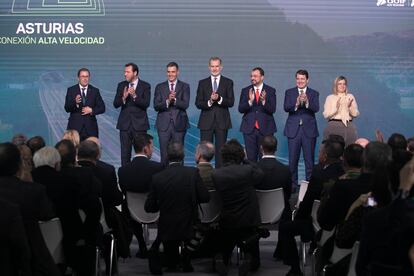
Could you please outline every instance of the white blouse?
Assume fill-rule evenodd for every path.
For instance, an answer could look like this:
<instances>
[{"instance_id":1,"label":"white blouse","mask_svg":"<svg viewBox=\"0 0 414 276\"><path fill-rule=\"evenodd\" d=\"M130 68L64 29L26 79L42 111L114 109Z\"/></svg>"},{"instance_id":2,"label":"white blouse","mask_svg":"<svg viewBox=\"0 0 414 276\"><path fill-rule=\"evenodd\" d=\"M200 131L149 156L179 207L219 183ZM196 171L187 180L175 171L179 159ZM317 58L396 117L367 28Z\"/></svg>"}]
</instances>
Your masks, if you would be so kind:
<instances>
[{"instance_id":1,"label":"white blouse","mask_svg":"<svg viewBox=\"0 0 414 276\"><path fill-rule=\"evenodd\" d=\"M352 94L348 93L339 93L336 95L332 94L327 97L325 102L323 114L324 118L329 120L333 119L337 120L341 120L346 127L348 122L359 115L358 107L355 98ZM338 110L337 103L340 99L340 105ZM352 100L351 106L349 108L349 102Z\"/></svg>"}]
</instances>

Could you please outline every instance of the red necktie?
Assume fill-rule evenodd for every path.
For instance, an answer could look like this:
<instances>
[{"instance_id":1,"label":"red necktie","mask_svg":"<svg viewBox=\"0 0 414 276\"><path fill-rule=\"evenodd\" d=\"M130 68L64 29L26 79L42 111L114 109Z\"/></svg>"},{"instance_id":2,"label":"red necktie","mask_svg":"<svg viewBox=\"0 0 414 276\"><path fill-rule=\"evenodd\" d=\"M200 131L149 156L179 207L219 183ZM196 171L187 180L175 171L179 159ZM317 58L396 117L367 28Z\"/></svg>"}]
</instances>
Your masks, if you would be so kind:
<instances>
[{"instance_id":1,"label":"red necktie","mask_svg":"<svg viewBox=\"0 0 414 276\"><path fill-rule=\"evenodd\" d=\"M260 94L259 89L256 89L255 97L256 101L257 105L258 103ZM259 124L257 119L255 123L255 128L258 129L259 129Z\"/></svg>"}]
</instances>

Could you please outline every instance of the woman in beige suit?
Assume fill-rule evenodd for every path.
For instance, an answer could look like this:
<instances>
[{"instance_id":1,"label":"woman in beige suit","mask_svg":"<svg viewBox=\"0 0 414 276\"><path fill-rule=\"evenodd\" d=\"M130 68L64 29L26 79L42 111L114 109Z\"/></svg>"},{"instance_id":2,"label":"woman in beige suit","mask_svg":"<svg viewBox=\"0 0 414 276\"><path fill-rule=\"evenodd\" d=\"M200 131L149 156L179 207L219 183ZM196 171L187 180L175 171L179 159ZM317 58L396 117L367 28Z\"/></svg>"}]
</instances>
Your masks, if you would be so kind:
<instances>
[{"instance_id":1,"label":"woman in beige suit","mask_svg":"<svg viewBox=\"0 0 414 276\"><path fill-rule=\"evenodd\" d=\"M332 95L327 96L324 106L323 117L328 120L328 122L323 135L325 141L331 134L341 135L344 138L346 146L355 142L357 138L357 133L355 125L353 123L353 119L357 117L359 114L357 103L355 97L348 92L347 83L347 79L343 76L337 76L334 81L332 91Z\"/></svg>"}]
</instances>

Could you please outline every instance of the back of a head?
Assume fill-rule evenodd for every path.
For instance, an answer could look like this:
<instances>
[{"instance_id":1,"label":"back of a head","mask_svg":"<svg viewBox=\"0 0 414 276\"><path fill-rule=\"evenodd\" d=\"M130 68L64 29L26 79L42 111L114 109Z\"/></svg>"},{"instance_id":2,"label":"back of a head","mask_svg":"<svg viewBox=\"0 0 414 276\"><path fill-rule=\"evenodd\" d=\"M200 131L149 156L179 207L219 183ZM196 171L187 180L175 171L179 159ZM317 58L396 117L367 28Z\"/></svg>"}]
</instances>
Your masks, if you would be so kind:
<instances>
[{"instance_id":1,"label":"back of a head","mask_svg":"<svg viewBox=\"0 0 414 276\"><path fill-rule=\"evenodd\" d=\"M0 176L12 176L16 174L19 169L21 160L20 155L19 148L18 150L17 146L11 143L1 143L0 146Z\"/></svg>"},{"instance_id":2,"label":"back of a head","mask_svg":"<svg viewBox=\"0 0 414 276\"><path fill-rule=\"evenodd\" d=\"M35 152L42 148L46 146L45 140L40 136L35 136L31 138L27 141L27 142L28 147L31 149L33 156Z\"/></svg>"},{"instance_id":3,"label":"back of a head","mask_svg":"<svg viewBox=\"0 0 414 276\"><path fill-rule=\"evenodd\" d=\"M27 140L27 138L24 134L20 133L19 133L15 135L14 135L11 142L15 145L17 146L25 144Z\"/></svg>"},{"instance_id":4,"label":"back of a head","mask_svg":"<svg viewBox=\"0 0 414 276\"><path fill-rule=\"evenodd\" d=\"M209 162L213 159L215 151L215 147L214 146L211 142L205 141L201 141L197 146L197 150L201 157L201 158L207 162Z\"/></svg>"},{"instance_id":5,"label":"back of a head","mask_svg":"<svg viewBox=\"0 0 414 276\"><path fill-rule=\"evenodd\" d=\"M362 161L364 148L360 145L355 143L356 144L351 144L347 146L344 152L344 162L347 167L356 168L361 168L362 166Z\"/></svg>"},{"instance_id":6,"label":"back of a head","mask_svg":"<svg viewBox=\"0 0 414 276\"><path fill-rule=\"evenodd\" d=\"M68 140L62 140L56 144L55 147L58 150L61 157L61 163L62 167L69 167L75 165L76 159L76 150L75 146L72 141Z\"/></svg>"},{"instance_id":7,"label":"back of a head","mask_svg":"<svg viewBox=\"0 0 414 276\"><path fill-rule=\"evenodd\" d=\"M392 152L391 147L384 143L375 141L369 143L366 147L364 151L363 158L363 164L364 170L368 172L372 172L380 168L385 168L389 165L392 160Z\"/></svg>"},{"instance_id":8,"label":"back of a head","mask_svg":"<svg viewBox=\"0 0 414 276\"><path fill-rule=\"evenodd\" d=\"M48 166L52 168L56 168L56 165L61 162L61 157L57 149L54 148L49 146L47 146L38 150L34 155L33 159L34 165L35 167Z\"/></svg>"},{"instance_id":9,"label":"back of a head","mask_svg":"<svg viewBox=\"0 0 414 276\"><path fill-rule=\"evenodd\" d=\"M327 140L330 140L328 141L339 143L343 148L344 150L345 146L345 138L344 140L343 136L334 134L331 134L329 135Z\"/></svg>"},{"instance_id":10,"label":"back of a head","mask_svg":"<svg viewBox=\"0 0 414 276\"><path fill-rule=\"evenodd\" d=\"M227 163L238 164L242 163L245 157L245 155L244 150L241 144L235 139L231 139L224 144L221 149L221 154L223 162L223 163Z\"/></svg>"},{"instance_id":11,"label":"back of a head","mask_svg":"<svg viewBox=\"0 0 414 276\"><path fill-rule=\"evenodd\" d=\"M329 137L324 143L324 151L326 155L329 160L340 160L344 152L344 147L345 143L343 143L339 140L333 139L332 141Z\"/></svg>"},{"instance_id":12,"label":"back of a head","mask_svg":"<svg viewBox=\"0 0 414 276\"><path fill-rule=\"evenodd\" d=\"M184 148L182 144L177 142L173 142L168 145L167 152L168 161L171 162L182 162L184 159Z\"/></svg>"},{"instance_id":13,"label":"back of a head","mask_svg":"<svg viewBox=\"0 0 414 276\"><path fill-rule=\"evenodd\" d=\"M407 148L407 141L405 137L401 134L397 133L393 133L389 138L387 142L387 143L391 148L393 151L396 150L406 150Z\"/></svg>"},{"instance_id":14,"label":"back of a head","mask_svg":"<svg viewBox=\"0 0 414 276\"><path fill-rule=\"evenodd\" d=\"M62 139L63 140L67 140L71 141L74 145L75 147L79 146L80 142L80 136L78 131L73 129L70 129L65 131L63 136Z\"/></svg>"},{"instance_id":15,"label":"back of a head","mask_svg":"<svg viewBox=\"0 0 414 276\"><path fill-rule=\"evenodd\" d=\"M269 135L264 137L263 138L261 144L264 154L274 155L277 150L278 141L277 140L273 135Z\"/></svg>"},{"instance_id":16,"label":"back of a head","mask_svg":"<svg viewBox=\"0 0 414 276\"><path fill-rule=\"evenodd\" d=\"M98 138L94 136L91 136L89 137L85 140L95 142L100 148L101 146L101 144L99 138Z\"/></svg>"},{"instance_id":17,"label":"back of a head","mask_svg":"<svg viewBox=\"0 0 414 276\"><path fill-rule=\"evenodd\" d=\"M140 153L144 151L144 147L150 144L153 139L154 138L150 135L145 133L143 134L139 134L134 137L133 142L133 146L135 153Z\"/></svg>"},{"instance_id":18,"label":"back of a head","mask_svg":"<svg viewBox=\"0 0 414 276\"><path fill-rule=\"evenodd\" d=\"M407 150L414 154L414 137L412 137L408 139L407 142Z\"/></svg>"},{"instance_id":19,"label":"back of a head","mask_svg":"<svg viewBox=\"0 0 414 276\"><path fill-rule=\"evenodd\" d=\"M355 142L355 144L359 144L360 145L364 148L371 142L367 139L365 138L358 138Z\"/></svg>"},{"instance_id":20,"label":"back of a head","mask_svg":"<svg viewBox=\"0 0 414 276\"><path fill-rule=\"evenodd\" d=\"M95 142L86 140L82 142L81 142L78 149L78 158L79 160L84 159L94 161L98 160L99 154L99 147Z\"/></svg>"}]
</instances>

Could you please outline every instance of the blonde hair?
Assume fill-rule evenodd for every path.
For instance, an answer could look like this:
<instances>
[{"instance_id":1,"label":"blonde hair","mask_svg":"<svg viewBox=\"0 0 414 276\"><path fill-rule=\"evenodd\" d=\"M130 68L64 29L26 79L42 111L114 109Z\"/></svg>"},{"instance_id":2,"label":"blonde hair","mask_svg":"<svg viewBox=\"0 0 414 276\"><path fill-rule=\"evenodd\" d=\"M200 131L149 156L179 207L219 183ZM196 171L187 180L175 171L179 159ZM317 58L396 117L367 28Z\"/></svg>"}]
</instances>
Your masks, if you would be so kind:
<instances>
[{"instance_id":1,"label":"blonde hair","mask_svg":"<svg viewBox=\"0 0 414 276\"><path fill-rule=\"evenodd\" d=\"M80 142L80 136L77 130L69 129L71 130L66 130L63 135L62 140L69 140L73 143L76 148L79 146Z\"/></svg>"},{"instance_id":2,"label":"blonde hair","mask_svg":"<svg viewBox=\"0 0 414 276\"><path fill-rule=\"evenodd\" d=\"M337 76L339 77L336 77L333 83L332 92L335 96L336 95L338 94L337 85L338 87L338 82L344 80L346 85L345 95L346 94L348 93L347 81L346 77L342 76Z\"/></svg>"}]
</instances>

